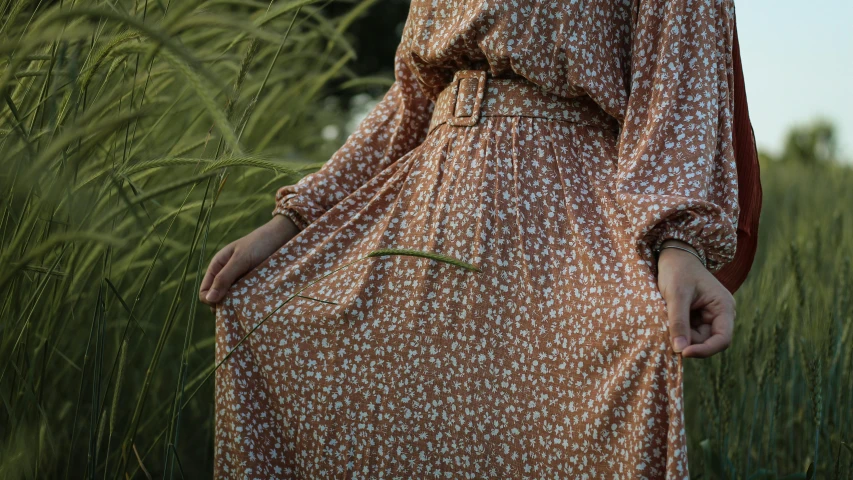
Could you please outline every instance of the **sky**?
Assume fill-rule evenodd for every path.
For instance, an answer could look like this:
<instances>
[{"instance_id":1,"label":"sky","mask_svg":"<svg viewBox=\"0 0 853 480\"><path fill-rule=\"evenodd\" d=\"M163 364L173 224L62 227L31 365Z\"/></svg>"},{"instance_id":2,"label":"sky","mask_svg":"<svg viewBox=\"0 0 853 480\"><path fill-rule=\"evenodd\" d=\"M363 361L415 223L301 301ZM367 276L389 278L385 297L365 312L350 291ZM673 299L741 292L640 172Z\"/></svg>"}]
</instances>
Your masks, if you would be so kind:
<instances>
[{"instance_id":1,"label":"sky","mask_svg":"<svg viewBox=\"0 0 853 480\"><path fill-rule=\"evenodd\" d=\"M853 0L734 0L744 79L751 120L759 149L775 153L781 151L785 135L790 127L822 115L835 123L841 157L853 164L853 23Z\"/></svg>"}]
</instances>

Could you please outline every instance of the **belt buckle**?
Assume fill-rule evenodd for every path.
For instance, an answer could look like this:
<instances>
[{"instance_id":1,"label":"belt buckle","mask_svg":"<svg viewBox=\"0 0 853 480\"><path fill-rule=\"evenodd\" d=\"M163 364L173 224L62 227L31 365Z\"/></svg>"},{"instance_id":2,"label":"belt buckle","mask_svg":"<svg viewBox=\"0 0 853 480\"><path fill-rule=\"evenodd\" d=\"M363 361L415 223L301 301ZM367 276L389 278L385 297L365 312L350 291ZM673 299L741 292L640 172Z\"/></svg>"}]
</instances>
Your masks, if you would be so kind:
<instances>
[{"instance_id":1,"label":"belt buckle","mask_svg":"<svg viewBox=\"0 0 853 480\"><path fill-rule=\"evenodd\" d=\"M487 73L485 70L461 70L456 72L453 79L454 99L454 104L452 117L448 119L448 123L453 126L472 126L478 123L480 116L482 103L485 92ZM459 115L459 102L461 97L464 101L467 97L460 96L462 80L471 78L477 79L477 91L474 98L475 102L472 108L471 115Z\"/></svg>"}]
</instances>

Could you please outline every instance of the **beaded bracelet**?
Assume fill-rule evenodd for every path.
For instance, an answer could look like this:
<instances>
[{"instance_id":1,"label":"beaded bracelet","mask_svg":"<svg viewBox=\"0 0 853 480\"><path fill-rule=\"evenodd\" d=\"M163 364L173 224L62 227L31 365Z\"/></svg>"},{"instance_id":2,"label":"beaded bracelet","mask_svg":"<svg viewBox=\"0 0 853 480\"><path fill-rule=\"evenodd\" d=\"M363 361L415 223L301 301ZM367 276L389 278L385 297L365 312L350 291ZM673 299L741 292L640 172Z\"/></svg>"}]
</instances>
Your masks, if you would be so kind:
<instances>
[{"instance_id":1,"label":"beaded bracelet","mask_svg":"<svg viewBox=\"0 0 853 480\"><path fill-rule=\"evenodd\" d=\"M703 267L707 268L707 266L704 261L702 261L701 257L696 253L691 250L675 245L665 245L667 246L663 246L658 249L658 254L659 254L661 250L668 248L673 248L685 251L697 257L703 265Z\"/></svg>"}]
</instances>

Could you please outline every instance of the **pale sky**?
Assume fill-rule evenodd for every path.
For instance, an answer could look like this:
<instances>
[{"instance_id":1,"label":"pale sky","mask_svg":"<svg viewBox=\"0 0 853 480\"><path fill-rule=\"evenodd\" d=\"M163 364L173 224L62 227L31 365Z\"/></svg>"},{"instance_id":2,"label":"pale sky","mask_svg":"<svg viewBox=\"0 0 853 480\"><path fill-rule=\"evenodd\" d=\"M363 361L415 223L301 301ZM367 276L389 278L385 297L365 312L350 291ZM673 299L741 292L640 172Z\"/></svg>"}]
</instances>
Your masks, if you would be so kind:
<instances>
[{"instance_id":1,"label":"pale sky","mask_svg":"<svg viewBox=\"0 0 853 480\"><path fill-rule=\"evenodd\" d=\"M778 153L783 143L785 134L792 125L823 115L835 123L842 157L853 161L853 22L853 0L735 0L735 7L744 78L750 113L759 149Z\"/></svg>"}]
</instances>

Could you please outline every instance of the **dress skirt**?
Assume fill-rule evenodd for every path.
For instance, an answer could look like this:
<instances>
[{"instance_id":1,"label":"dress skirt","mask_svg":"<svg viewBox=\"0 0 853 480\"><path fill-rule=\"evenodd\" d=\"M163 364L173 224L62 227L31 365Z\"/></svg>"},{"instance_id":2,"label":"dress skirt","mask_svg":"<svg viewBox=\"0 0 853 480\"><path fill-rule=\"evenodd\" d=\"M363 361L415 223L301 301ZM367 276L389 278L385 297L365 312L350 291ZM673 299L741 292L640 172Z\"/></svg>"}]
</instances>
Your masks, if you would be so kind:
<instances>
[{"instance_id":1,"label":"dress skirt","mask_svg":"<svg viewBox=\"0 0 853 480\"><path fill-rule=\"evenodd\" d=\"M216 311L216 362L231 354L216 372L215 469L216 478L285 479L445 478L450 479L647 479L688 477L682 394L682 358L670 348L666 308L650 268L640 259L615 200L617 132L603 124L510 114L482 117L472 125L437 124L422 143L362 185L236 283ZM478 267L478 272L431 258L403 255L366 256L374 250L414 249L453 257ZM261 321L261 325L240 344L241 339Z\"/></svg>"}]
</instances>

